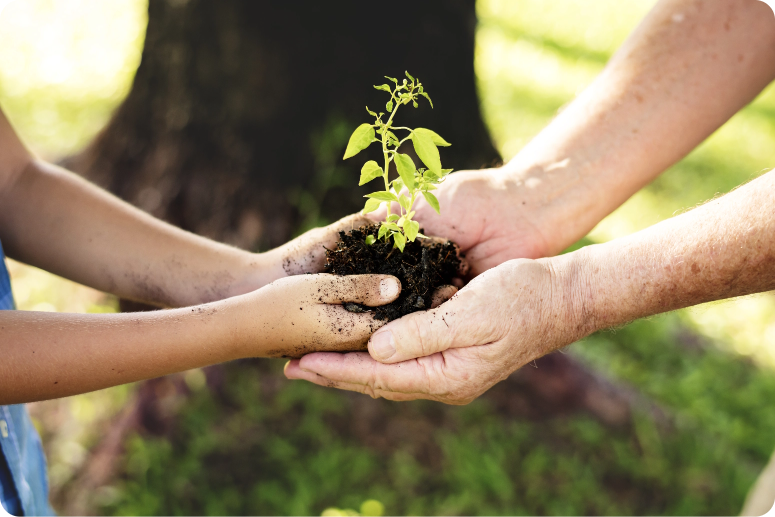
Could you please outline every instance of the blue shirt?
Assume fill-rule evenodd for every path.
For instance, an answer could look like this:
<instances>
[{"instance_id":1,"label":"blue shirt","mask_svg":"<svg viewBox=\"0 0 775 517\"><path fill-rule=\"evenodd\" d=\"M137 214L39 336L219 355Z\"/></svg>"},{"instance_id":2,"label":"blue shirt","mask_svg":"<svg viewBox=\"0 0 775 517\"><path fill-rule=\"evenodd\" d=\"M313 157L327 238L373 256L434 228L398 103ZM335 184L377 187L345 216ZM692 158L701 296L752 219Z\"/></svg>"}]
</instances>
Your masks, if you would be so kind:
<instances>
[{"instance_id":1,"label":"blue shirt","mask_svg":"<svg viewBox=\"0 0 775 517\"><path fill-rule=\"evenodd\" d=\"M39 436L31 421L24 405L17 405L0 406L0 502L5 510L12 515L55 515L48 502L48 484L46 474L46 464ZM3 251L0 243L0 310L10 310L15 309L8 272L5 264ZM0 359L2 356L2 349L0 345Z\"/></svg>"}]
</instances>

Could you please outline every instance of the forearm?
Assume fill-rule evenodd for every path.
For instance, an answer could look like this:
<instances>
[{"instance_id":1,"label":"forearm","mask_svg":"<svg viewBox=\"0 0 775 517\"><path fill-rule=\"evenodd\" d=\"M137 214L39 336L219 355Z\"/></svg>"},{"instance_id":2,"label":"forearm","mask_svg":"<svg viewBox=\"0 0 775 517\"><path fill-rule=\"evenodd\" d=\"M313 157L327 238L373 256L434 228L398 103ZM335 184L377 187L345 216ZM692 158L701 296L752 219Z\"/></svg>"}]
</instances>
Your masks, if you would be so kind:
<instances>
[{"instance_id":1,"label":"forearm","mask_svg":"<svg viewBox=\"0 0 775 517\"><path fill-rule=\"evenodd\" d=\"M234 312L226 301L190 308L132 314L90 315L40 313L21 311L0 311L0 338L3 359L0 363L0 404L20 403L72 395L212 364L237 358L241 335L235 331Z\"/></svg>"},{"instance_id":2,"label":"forearm","mask_svg":"<svg viewBox=\"0 0 775 517\"><path fill-rule=\"evenodd\" d=\"M189 233L157 220L69 172L41 161L31 161L6 189L2 197L0 221L0 237L9 256L95 288L127 298L167 307L186 306L221 299L258 288L284 274L279 265L270 263L262 256L249 253Z\"/></svg>"},{"instance_id":3,"label":"forearm","mask_svg":"<svg viewBox=\"0 0 775 517\"><path fill-rule=\"evenodd\" d=\"M755 0L735 0L720 2L701 0L661 0L614 56L602 74L503 169L516 186L515 191L535 218L534 223L542 232L548 244L545 255L555 254L583 236L604 217L671 165L678 161L752 99L775 77L775 19L767 5Z\"/></svg>"},{"instance_id":4,"label":"forearm","mask_svg":"<svg viewBox=\"0 0 775 517\"><path fill-rule=\"evenodd\" d=\"M715 300L767 291L775 289L775 172L771 172L730 193L697 208L627 237L589 247L552 260L564 281L570 326L577 331L576 339L593 331L623 324L635 319Z\"/></svg>"},{"instance_id":5,"label":"forearm","mask_svg":"<svg viewBox=\"0 0 775 517\"><path fill-rule=\"evenodd\" d=\"M345 351L362 349L371 334L384 323L373 319L372 313L352 313L343 308L343 302L351 301L373 307L394 301L400 295L401 285L397 278L385 275L353 275L345 277L322 274L289 276L256 291L216 302L187 308L129 314L93 315L0 311L0 404L18 403L76 394L230 360L248 357L297 357L316 351Z\"/></svg>"}]
</instances>

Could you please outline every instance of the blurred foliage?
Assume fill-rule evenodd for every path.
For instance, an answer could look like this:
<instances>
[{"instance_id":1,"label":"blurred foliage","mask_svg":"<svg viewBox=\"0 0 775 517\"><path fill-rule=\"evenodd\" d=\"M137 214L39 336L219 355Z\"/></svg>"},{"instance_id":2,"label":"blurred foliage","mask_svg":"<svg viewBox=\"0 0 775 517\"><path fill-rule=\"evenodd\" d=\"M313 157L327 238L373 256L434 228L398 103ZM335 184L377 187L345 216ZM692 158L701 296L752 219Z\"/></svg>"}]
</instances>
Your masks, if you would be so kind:
<instances>
[{"instance_id":1,"label":"blurred foliage","mask_svg":"<svg viewBox=\"0 0 775 517\"><path fill-rule=\"evenodd\" d=\"M655 2L651 0L633 0L624 4L610 0L600 0L591 3L578 0L554 0L549 4L541 0L480 0L477 5L479 24L477 40L476 69L483 109L494 139L506 160L514 156L556 113L594 80L614 52ZM726 192L775 166L775 88L773 84L693 152L629 200L592 230L586 242L602 242L640 230ZM771 367L775 367L775 297L767 294L734 301L709 304L679 313L686 324L719 343Z\"/></svg>"},{"instance_id":2,"label":"blurred foliage","mask_svg":"<svg viewBox=\"0 0 775 517\"><path fill-rule=\"evenodd\" d=\"M112 112L129 91L140 58L146 22L147 0L69 0L65 2L50 0L0 1L0 105L25 142L34 152L50 160L73 153L85 145L108 121ZM110 390L29 405L32 418L42 437L48 460L52 498L57 499L62 489L71 482L88 457L89 449L101 439L105 423L120 410L133 388L122 386ZM115 298L58 277L44 271L8 260L17 307L23 310L92 313L117 312L117 302Z\"/></svg>"},{"instance_id":3,"label":"blurred foliage","mask_svg":"<svg viewBox=\"0 0 775 517\"><path fill-rule=\"evenodd\" d=\"M353 430L358 423L345 420L354 404L372 404L389 415L394 405L304 384L278 381L281 362L245 361L225 369L217 390L200 369L183 376L192 395L176 412L174 431L167 437L135 435L128 442L115 481L99 489L92 500L95 511L116 514L364 514L384 512L390 514L737 514L747 491L775 445L775 413L764 411L775 397L775 298L769 293L641 320L616 331L599 333L569 348L573 354L613 379L633 386L658 403L671 418L668 426L644 409L633 430L610 429L584 414L533 422L502 417L486 399L461 408L443 408L443 418L423 436L423 447L414 447L417 437L408 437L403 447L379 448ZM146 13L144 0L14 1L0 15L0 104L30 147L52 159L75 151L94 136L129 89L140 56ZM655 1L479 0L476 67L484 114L505 159L512 156L591 80ZM583 243L600 242L636 231L747 181L775 163L775 87L771 87L706 142L602 222ZM130 386L32 405L49 456L52 491L60 501L79 491L74 477L110 419L133 392ZM115 310L115 301L33 268L11 264L15 293L21 309L88 312ZM333 114L330 129L312 139L320 157L317 184L296 196L306 215L305 226L314 226L327 192L343 181L334 159L346 134ZM419 418L442 411L432 403L416 402L405 406Z\"/></svg>"},{"instance_id":4,"label":"blurred foliage","mask_svg":"<svg viewBox=\"0 0 775 517\"><path fill-rule=\"evenodd\" d=\"M314 514L332 506L356 509L366 497L381 501L389 514L592 514L709 515L736 513L775 442L775 417L762 410L775 392L775 377L744 360L715 349L697 346L675 315L657 321L638 322L614 334L600 334L575 347L587 361L626 379L659 401L676 419L670 427L659 426L646 412L637 418L634 432L611 429L584 415L535 422L503 418L484 398L462 408L448 408L423 441L426 445L418 451L410 437L399 448L368 446L348 419L361 395L344 395L308 384L275 382L265 368L247 364L228 371L219 389L197 391L177 416L175 429L169 438L135 437L129 443L124 479L118 486L120 498L100 511L125 515L188 514ZM410 415L426 415L438 410L429 402L408 402ZM396 405L382 401L370 401L389 417ZM283 364L273 361L277 373Z\"/></svg>"},{"instance_id":5,"label":"blurred foliage","mask_svg":"<svg viewBox=\"0 0 775 517\"><path fill-rule=\"evenodd\" d=\"M57 498L62 488L68 485L87 459L91 447L101 439L104 426L121 408L133 389L130 385L78 396L30 404L29 409L33 422L41 435L49 464L49 478L53 499ZM14 298L19 309L45 312L108 313L118 311L117 300L113 297L56 276L34 267L7 260L13 286Z\"/></svg>"},{"instance_id":6,"label":"blurred foliage","mask_svg":"<svg viewBox=\"0 0 775 517\"><path fill-rule=\"evenodd\" d=\"M108 121L112 112L128 92L140 59L147 21L147 0L69 0L63 3L52 0L15 0L7 4L0 14L0 100L3 110L31 148L47 158L57 158L73 153L85 145Z\"/></svg>"}]
</instances>

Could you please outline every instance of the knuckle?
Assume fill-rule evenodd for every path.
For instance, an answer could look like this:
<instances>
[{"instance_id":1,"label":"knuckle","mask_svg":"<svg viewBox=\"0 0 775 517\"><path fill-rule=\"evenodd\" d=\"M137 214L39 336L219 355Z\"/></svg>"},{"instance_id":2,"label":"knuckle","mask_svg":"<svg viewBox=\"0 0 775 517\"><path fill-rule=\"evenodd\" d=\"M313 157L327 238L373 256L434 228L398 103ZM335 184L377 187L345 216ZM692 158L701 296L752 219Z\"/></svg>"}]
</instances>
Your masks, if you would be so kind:
<instances>
[{"instance_id":1,"label":"knuckle","mask_svg":"<svg viewBox=\"0 0 775 517\"><path fill-rule=\"evenodd\" d=\"M412 318L413 328L412 330L414 343L408 344L415 350L419 350L421 356L428 356L438 351L434 334L427 320L424 316L416 316Z\"/></svg>"}]
</instances>

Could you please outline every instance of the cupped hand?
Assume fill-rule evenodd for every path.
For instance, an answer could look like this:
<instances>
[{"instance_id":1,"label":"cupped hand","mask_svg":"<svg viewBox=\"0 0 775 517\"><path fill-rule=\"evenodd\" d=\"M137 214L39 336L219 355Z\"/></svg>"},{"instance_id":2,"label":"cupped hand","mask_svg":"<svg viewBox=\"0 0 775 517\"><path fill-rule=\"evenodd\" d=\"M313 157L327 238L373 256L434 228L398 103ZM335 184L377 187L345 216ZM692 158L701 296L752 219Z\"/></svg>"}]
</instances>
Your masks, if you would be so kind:
<instances>
[{"instance_id":1,"label":"cupped hand","mask_svg":"<svg viewBox=\"0 0 775 517\"><path fill-rule=\"evenodd\" d=\"M326 259L325 255L326 249L334 249L340 238L339 233L357 229L363 226L373 224L372 220L360 214L353 214L324 227L311 229L300 236L279 247L259 255L260 260L255 263L259 268L257 276L261 276L264 282L257 282L252 289L283 277L313 273L319 273L323 271ZM465 259L461 257L461 276L468 271L468 265ZM446 239L430 236L433 240L446 241Z\"/></svg>"},{"instance_id":2,"label":"cupped hand","mask_svg":"<svg viewBox=\"0 0 775 517\"><path fill-rule=\"evenodd\" d=\"M531 198L532 190L524 188L522 183L514 179L514 174L504 168L473 171L461 171L450 174L434 193L440 202L440 215L422 198L415 203L416 219L428 235L437 235L454 241L465 255L470 267L469 275L473 277L508 260L518 258L539 258L559 250L545 239L536 222L539 218L537 200ZM384 217L383 210L368 215L373 221Z\"/></svg>"},{"instance_id":3,"label":"cupped hand","mask_svg":"<svg viewBox=\"0 0 775 517\"><path fill-rule=\"evenodd\" d=\"M236 319L233 332L240 347L239 357L298 357L311 352L365 350L368 338L385 323L374 319L371 312L353 313L346 310L342 303L351 302L374 307L395 301L401 291L401 285L397 278L389 275L362 275L340 276L325 274L301 275L280 279L254 292L225 300Z\"/></svg>"},{"instance_id":4,"label":"cupped hand","mask_svg":"<svg viewBox=\"0 0 775 517\"><path fill-rule=\"evenodd\" d=\"M282 276L290 276L311 273L322 273L325 262L325 248L333 249L340 238L339 232L360 228L362 226L372 224L371 220L360 214L355 214L343 218L327 226L312 229L283 245L263 254L272 260L278 270L278 274Z\"/></svg>"},{"instance_id":5,"label":"cupped hand","mask_svg":"<svg viewBox=\"0 0 775 517\"><path fill-rule=\"evenodd\" d=\"M573 324L566 291L554 269L547 262L522 259L507 262L478 276L448 301L432 310L410 314L385 326L373 335L369 343L369 352L341 354L315 353L289 362L285 371L287 378L307 380L320 385L355 391L392 400L430 399L451 404L466 404L523 365L549 352L572 342L578 336L578 328Z\"/></svg>"}]
</instances>

